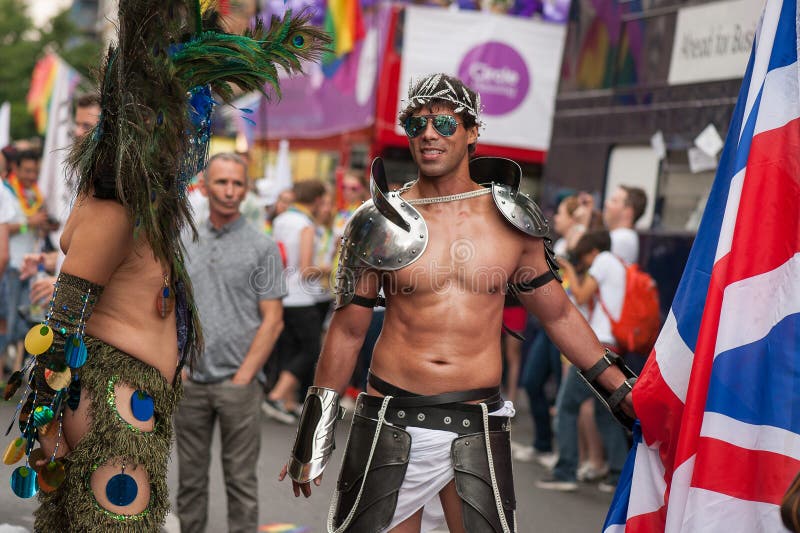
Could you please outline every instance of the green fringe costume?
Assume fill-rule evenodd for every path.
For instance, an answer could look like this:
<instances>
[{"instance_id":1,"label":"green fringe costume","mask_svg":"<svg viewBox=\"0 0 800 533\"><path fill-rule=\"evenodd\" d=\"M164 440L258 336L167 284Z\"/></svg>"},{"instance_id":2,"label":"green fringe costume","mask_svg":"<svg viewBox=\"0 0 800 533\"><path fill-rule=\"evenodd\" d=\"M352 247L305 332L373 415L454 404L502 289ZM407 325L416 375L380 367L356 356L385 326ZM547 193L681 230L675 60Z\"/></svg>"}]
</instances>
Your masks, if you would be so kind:
<instances>
[{"instance_id":1,"label":"green fringe costume","mask_svg":"<svg viewBox=\"0 0 800 533\"><path fill-rule=\"evenodd\" d=\"M112 531L125 532L158 531L169 508L169 498L166 480L172 433L171 416L181 394L181 385L171 386L157 370L99 340L86 336L86 345L88 352L87 363L81 368L80 379L83 388L89 391L91 424L86 435L64 460L66 476L62 486L50 493L39 492L40 506L35 513L35 532L69 532ZM96 467L116 458L124 458L128 464L146 468L150 481L151 496L147 509L139 514L128 516L115 514L102 508L97 502L89 486L89 480ZM134 389L146 391L154 400L155 426L153 432L145 432L133 427L117 413L114 392L114 383L126 383Z\"/></svg>"},{"instance_id":2,"label":"green fringe costume","mask_svg":"<svg viewBox=\"0 0 800 533\"><path fill-rule=\"evenodd\" d=\"M171 417L180 395L180 369L185 364L191 366L202 351L202 335L183 258L182 231L188 226L194 229L185 186L206 164L213 106L220 102L230 103L235 96L231 83L246 91L258 90L266 96L265 84L279 98L278 66L290 74L302 72L301 60L318 60L331 40L327 34L309 24L310 11L273 17L268 29L259 24L242 36L224 32L213 1L203 10L199 0L119 0L119 40L110 47L98 77L101 113L98 125L71 149L68 164L78 177L77 194L113 200L124 206L133 225L135 239L143 238L169 272L170 285L162 296L174 297L180 359L174 383L167 383L158 370L83 332L92 310L104 288L62 271L45 321L29 331L25 347L33 357L22 371L13 374L3 395L7 401L24 385L17 411L21 436L10 443L4 459L8 465L28 457L12 474L11 489L25 499L39 492L41 507L35 512L37 533L100 531L158 531L168 509L167 464L172 436ZM119 462L147 470L151 490L148 509L136 515L117 515L99 506L90 487L91 474L101 465ZM88 394L91 420L87 434L64 459L50 458L46 466L36 466L31 452L46 460L40 449L33 450L38 437L57 432L61 440L63 410L78 408L82 387ZM137 390L128 401L138 394L153 411L155 430L140 432L117 414L113 384L122 382ZM128 489L136 480L123 469L106 484L106 493L113 504L113 478L121 478Z\"/></svg>"}]
</instances>

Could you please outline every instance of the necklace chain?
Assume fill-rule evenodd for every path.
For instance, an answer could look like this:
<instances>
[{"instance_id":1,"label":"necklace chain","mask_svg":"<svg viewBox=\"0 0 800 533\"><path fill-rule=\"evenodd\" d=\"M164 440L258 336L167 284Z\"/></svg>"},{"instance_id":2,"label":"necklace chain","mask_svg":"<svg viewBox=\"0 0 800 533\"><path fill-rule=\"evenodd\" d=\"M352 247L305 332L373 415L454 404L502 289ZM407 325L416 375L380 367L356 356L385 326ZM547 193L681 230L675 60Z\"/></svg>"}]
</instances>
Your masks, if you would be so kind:
<instances>
[{"instance_id":1,"label":"necklace chain","mask_svg":"<svg viewBox=\"0 0 800 533\"><path fill-rule=\"evenodd\" d=\"M490 193L492 189L484 188L445 196L404 200L411 205L424 205L451 202L480 196Z\"/></svg>"}]
</instances>

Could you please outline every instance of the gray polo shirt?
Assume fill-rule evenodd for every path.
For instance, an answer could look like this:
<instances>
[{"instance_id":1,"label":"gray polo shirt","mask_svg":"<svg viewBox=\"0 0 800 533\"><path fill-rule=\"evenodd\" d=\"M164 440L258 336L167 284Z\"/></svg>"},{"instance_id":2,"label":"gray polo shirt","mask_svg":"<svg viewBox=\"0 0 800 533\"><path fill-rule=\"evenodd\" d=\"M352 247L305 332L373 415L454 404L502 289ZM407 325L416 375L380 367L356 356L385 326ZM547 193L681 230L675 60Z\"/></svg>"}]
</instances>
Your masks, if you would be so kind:
<instances>
[{"instance_id":1,"label":"gray polo shirt","mask_svg":"<svg viewBox=\"0 0 800 533\"><path fill-rule=\"evenodd\" d=\"M198 228L199 239L196 243L186 238L185 243L187 251L186 264L193 286L195 302L203 330L205 350L191 375L193 381L205 383L219 382L232 377L240 366L262 321L258 303L263 300L282 299L287 293L280 252L274 241L247 223L243 216L217 230L207 221ZM263 373L259 372L258 379L263 382Z\"/></svg>"}]
</instances>

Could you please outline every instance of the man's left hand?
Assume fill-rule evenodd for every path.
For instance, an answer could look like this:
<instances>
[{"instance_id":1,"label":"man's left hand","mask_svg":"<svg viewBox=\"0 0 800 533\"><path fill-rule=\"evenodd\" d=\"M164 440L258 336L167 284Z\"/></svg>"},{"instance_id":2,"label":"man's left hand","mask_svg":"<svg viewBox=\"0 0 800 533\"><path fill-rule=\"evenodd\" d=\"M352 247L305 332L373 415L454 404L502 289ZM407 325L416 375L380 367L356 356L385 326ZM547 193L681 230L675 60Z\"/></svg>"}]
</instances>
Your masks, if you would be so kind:
<instances>
[{"instance_id":1,"label":"man's left hand","mask_svg":"<svg viewBox=\"0 0 800 533\"><path fill-rule=\"evenodd\" d=\"M246 386L250 384L252 380L252 377L248 377L244 376L237 372L231 379L231 382L236 385L242 386Z\"/></svg>"},{"instance_id":2,"label":"man's left hand","mask_svg":"<svg viewBox=\"0 0 800 533\"><path fill-rule=\"evenodd\" d=\"M630 417L635 420L637 417L634 408L632 393L632 391L625 396L619 405L623 412Z\"/></svg>"}]
</instances>

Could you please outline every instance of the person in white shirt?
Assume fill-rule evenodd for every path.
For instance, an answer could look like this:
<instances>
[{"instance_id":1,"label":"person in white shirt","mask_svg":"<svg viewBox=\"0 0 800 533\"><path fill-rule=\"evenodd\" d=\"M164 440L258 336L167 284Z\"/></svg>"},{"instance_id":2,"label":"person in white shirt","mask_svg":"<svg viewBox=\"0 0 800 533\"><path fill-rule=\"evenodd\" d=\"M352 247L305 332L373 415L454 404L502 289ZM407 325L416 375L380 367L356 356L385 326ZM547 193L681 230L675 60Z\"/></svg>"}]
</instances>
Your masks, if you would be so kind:
<instances>
[{"instance_id":1,"label":"person in white shirt","mask_svg":"<svg viewBox=\"0 0 800 533\"><path fill-rule=\"evenodd\" d=\"M634 226L644 213L647 203L647 196L642 188L620 185L609 195L604 204L602 214L602 220L610 235L611 241L611 252L622 259L627 263L638 263L639 255L639 238ZM579 206L573 214L580 230L573 233L568 242L574 246L585 231L594 227L591 223L594 210L594 197L587 193L580 193L578 197Z\"/></svg>"},{"instance_id":2,"label":"person in white shirt","mask_svg":"<svg viewBox=\"0 0 800 533\"><path fill-rule=\"evenodd\" d=\"M564 281L569 283L575 302L579 305L594 304L589 319L589 324L601 343L613 351L618 351L611 329L609 318L598 303L601 299L612 319L619 320L625 293L626 267L620 259L610 252L611 242L609 232L604 230L586 232L577 243L572 254L581 270L587 269L587 274L581 279L576 273L576 267L563 258L558 258ZM551 490L570 491L576 490L578 486L576 481L578 464L577 427L578 412L582 403L594 395L580 378L575 367L571 366L562 382L557 401L558 460L551 475L537 482L538 487ZM627 440L624 431L598 401L595 407L595 420L605 448L609 470L608 477L598 486L603 492L613 492L625 462L628 450Z\"/></svg>"},{"instance_id":3,"label":"person in white shirt","mask_svg":"<svg viewBox=\"0 0 800 533\"><path fill-rule=\"evenodd\" d=\"M647 203L646 193L640 188L621 185L605 200L603 211L603 220L609 231L611 242L611 252L622 259L627 263L637 263L639 255L639 240L638 235L634 229L634 225L644 213Z\"/></svg>"},{"instance_id":4,"label":"person in white shirt","mask_svg":"<svg viewBox=\"0 0 800 533\"><path fill-rule=\"evenodd\" d=\"M322 323L315 296L321 292L320 280L321 272L314 264L316 229L313 213L317 210L327 191L324 183L318 180L305 180L295 184L293 188L296 200L287 211L276 217L273 223L273 239L277 242L285 257L287 295L283 300L283 311L284 329L275 347L276 359L279 371L278 379L261 406L267 416L284 423L293 424L297 422L298 393L302 384L310 382L320 349Z\"/></svg>"}]
</instances>

